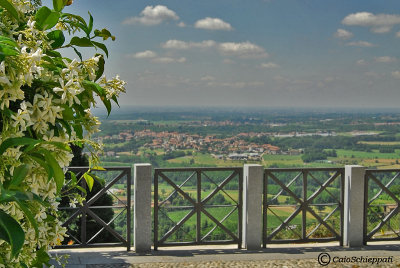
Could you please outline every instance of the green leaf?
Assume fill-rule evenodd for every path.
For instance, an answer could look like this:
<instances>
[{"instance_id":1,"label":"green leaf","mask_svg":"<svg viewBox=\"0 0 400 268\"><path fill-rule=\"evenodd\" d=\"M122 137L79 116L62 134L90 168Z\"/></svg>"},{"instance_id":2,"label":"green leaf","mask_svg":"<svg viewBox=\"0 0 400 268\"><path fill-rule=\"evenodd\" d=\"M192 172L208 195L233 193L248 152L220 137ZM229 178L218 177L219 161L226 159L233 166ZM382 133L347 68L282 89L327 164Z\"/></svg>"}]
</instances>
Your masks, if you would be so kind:
<instances>
[{"instance_id":1,"label":"green leaf","mask_svg":"<svg viewBox=\"0 0 400 268\"><path fill-rule=\"evenodd\" d=\"M60 58L62 57L61 53L60 53L57 51L50 50L46 50L45 53L47 55L52 57L56 57Z\"/></svg>"},{"instance_id":2,"label":"green leaf","mask_svg":"<svg viewBox=\"0 0 400 268\"><path fill-rule=\"evenodd\" d=\"M49 152L45 151L44 150L44 154L46 162L49 166L53 173L57 189L57 193L59 193L64 183L64 178L65 178L63 170L61 168L58 163L53 156Z\"/></svg>"},{"instance_id":3,"label":"green leaf","mask_svg":"<svg viewBox=\"0 0 400 268\"><path fill-rule=\"evenodd\" d=\"M102 178L94 174L90 174L91 176L103 186L105 185L105 180Z\"/></svg>"},{"instance_id":4,"label":"green leaf","mask_svg":"<svg viewBox=\"0 0 400 268\"><path fill-rule=\"evenodd\" d=\"M70 44L71 45L82 47L92 47L94 46L92 42L86 37L81 37L83 38L77 37L76 36L71 39Z\"/></svg>"},{"instance_id":5,"label":"green leaf","mask_svg":"<svg viewBox=\"0 0 400 268\"><path fill-rule=\"evenodd\" d=\"M101 98L101 99L107 110L108 114L109 115L110 115L112 107L110 100L109 100L104 97Z\"/></svg>"},{"instance_id":6,"label":"green leaf","mask_svg":"<svg viewBox=\"0 0 400 268\"><path fill-rule=\"evenodd\" d=\"M77 54L81 61L84 59L82 59L82 55L74 46L73 48L74 50L76 54Z\"/></svg>"},{"instance_id":7,"label":"green leaf","mask_svg":"<svg viewBox=\"0 0 400 268\"><path fill-rule=\"evenodd\" d=\"M121 106L119 105L117 97L114 95L113 94L112 99L118 106L119 107Z\"/></svg>"},{"instance_id":8,"label":"green leaf","mask_svg":"<svg viewBox=\"0 0 400 268\"><path fill-rule=\"evenodd\" d=\"M0 55L5 56L15 56L19 54L19 51L14 47L7 44L1 43L0 44Z\"/></svg>"},{"instance_id":9,"label":"green leaf","mask_svg":"<svg viewBox=\"0 0 400 268\"><path fill-rule=\"evenodd\" d=\"M82 83L82 84L85 89L94 91L97 95L101 97L105 97L106 95L106 94L103 88L98 84L94 82L86 80L85 79Z\"/></svg>"},{"instance_id":10,"label":"green leaf","mask_svg":"<svg viewBox=\"0 0 400 268\"><path fill-rule=\"evenodd\" d=\"M46 247L43 247L36 251L36 258L34 262L32 263L32 267L37 267L41 268L45 265L48 267L52 266L49 264L50 260L50 257L48 253L47 252Z\"/></svg>"},{"instance_id":11,"label":"green leaf","mask_svg":"<svg viewBox=\"0 0 400 268\"><path fill-rule=\"evenodd\" d=\"M17 20L19 20L19 16L18 13L13 4L6 0L0 0L0 6L1 6L7 10L12 16L13 17Z\"/></svg>"},{"instance_id":12,"label":"green leaf","mask_svg":"<svg viewBox=\"0 0 400 268\"><path fill-rule=\"evenodd\" d=\"M67 105L62 105L62 107L64 110L62 111L62 115L64 120L73 120L75 119L73 110Z\"/></svg>"},{"instance_id":13,"label":"green leaf","mask_svg":"<svg viewBox=\"0 0 400 268\"><path fill-rule=\"evenodd\" d=\"M15 201L23 212L24 214L28 219L35 231L36 238L40 237L39 236L39 232L37 223L31 211L28 206L28 203L25 201L21 201L17 199Z\"/></svg>"},{"instance_id":14,"label":"green leaf","mask_svg":"<svg viewBox=\"0 0 400 268\"><path fill-rule=\"evenodd\" d=\"M68 23L72 26L73 26L77 27L81 29L89 36L90 32L86 22L83 18L77 15L72 14L68 13L63 13L61 16L61 18L66 18L68 19L63 21L66 23ZM75 19L76 21L72 20Z\"/></svg>"},{"instance_id":15,"label":"green leaf","mask_svg":"<svg viewBox=\"0 0 400 268\"><path fill-rule=\"evenodd\" d=\"M33 201L34 199L34 194L30 192L24 192L16 190L8 190L3 188L0 197L0 203L4 203L11 202L17 200L24 200Z\"/></svg>"},{"instance_id":16,"label":"green leaf","mask_svg":"<svg viewBox=\"0 0 400 268\"><path fill-rule=\"evenodd\" d=\"M69 175L70 173L72 183L75 184L77 183L77 178L75 174L76 173L74 173L70 171L69 170Z\"/></svg>"},{"instance_id":17,"label":"green leaf","mask_svg":"<svg viewBox=\"0 0 400 268\"><path fill-rule=\"evenodd\" d=\"M29 154L29 157L33 159L36 162L42 167L47 171L45 172L49 175L48 176L49 181L53 175L52 172L52 171L49 166L45 161L45 159L42 154L36 153L31 153L33 154Z\"/></svg>"},{"instance_id":18,"label":"green leaf","mask_svg":"<svg viewBox=\"0 0 400 268\"><path fill-rule=\"evenodd\" d=\"M39 140L31 139L33 138L22 137L19 137L15 138L9 138L4 141L3 142L0 146L0 155L4 153L7 149L14 146L27 145L34 145L41 142Z\"/></svg>"},{"instance_id":19,"label":"green leaf","mask_svg":"<svg viewBox=\"0 0 400 268\"><path fill-rule=\"evenodd\" d=\"M87 26L86 23L86 21L80 16L74 14L68 13L63 13L61 16L61 18L73 18L77 20L84 25Z\"/></svg>"},{"instance_id":20,"label":"green leaf","mask_svg":"<svg viewBox=\"0 0 400 268\"><path fill-rule=\"evenodd\" d=\"M14 171L13 176L11 181L10 186L18 186L25 178L29 171L30 167L29 165L25 164L23 165L21 165L14 169Z\"/></svg>"},{"instance_id":21,"label":"green leaf","mask_svg":"<svg viewBox=\"0 0 400 268\"><path fill-rule=\"evenodd\" d=\"M90 16L88 28L89 34L87 35L89 35L93 28L93 18L90 12L88 12L89 16Z\"/></svg>"},{"instance_id":22,"label":"green leaf","mask_svg":"<svg viewBox=\"0 0 400 268\"><path fill-rule=\"evenodd\" d=\"M98 42L92 41L91 41L95 46L101 49L105 52L105 53L108 58L108 51L107 47L103 44Z\"/></svg>"},{"instance_id":23,"label":"green leaf","mask_svg":"<svg viewBox=\"0 0 400 268\"><path fill-rule=\"evenodd\" d=\"M53 41L51 45L52 48L55 49L61 47L64 43L65 42L65 38L63 32L60 30L56 30L47 34L47 37L51 40Z\"/></svg>"},{"instance_id":24,"label":"green leaf","mask_svg":"<svg viewBox=\"0 0 400 268\"><path fill-rule=\"evenodd\" d=\"M91 168L91 170L98 171L106 171L106 169L100 166L95 166Z\"/></svg>"},{"instance_id":25,"label":"green leaf","mask_svg":"<svg viewBox=\"0 0 400 268\"><path fill-rule=\"evenodd\" d=\"M37 11L35 18L36 22L35 26L40 30L44 30L49 29L55 26L58 22L60 17L60 13L59 12L50 10L48 7L44 6Z\"/></svg>"},{"instance_id":26,"label":"green leaf","mask_svg":"<svg viewBox=\"0 0 400 268\"><path fill-rule=\"evenodd\" d=\"M62 11L63 7L64 9L64 5L65 5L63 0L53 0L53 4L54 10L59 12Z\"/></svg>"},{"instance_id":27,"label":"green leaf","mask_svg":"<svg viewBox=\"0 0 400 268\"><path fill-rule=\"evenodd\" d=\"M93 183L94 185L94 180L92 176L87 173L84 173L83 175L86 182L88 186L90 192L91 190L92 192Z\"/></svg>"},{"instance_id":28,"label":"green leaf","mask_svg":"<svg viewBox=\"0 0 400 268\"><path fill-rule=\"evenodd\" d=\"M62 125L66 130L68 135L70 136L72 131L70 124L66 122L67 121L61 119L57 119L57 122L61 123Z\"/></svg>"},{"instance_id":29,"label":"green leaf","mask_svg":"<svg viewBox=\"0 0 400 268\"><path fill-rule=\"evenodd\" d=\"M108 30L104 28L104 29L100 30L102 31L96 29L94 32L95 36L102 37L103 39L104 40L108 40L106 39L110 38L114 41L115 40L115 36L112 36L112 35Z\"/></svg>"},{"instance_id":30,"label":"green leaf","mask_svg":"<svg viewBox=\"0 0 400 268\"><path fill-rule=\"evenodd\" d=\"M11 245L11 255L14 259L19 253L24 243L25 239L25 235L23 230L18 222L12 217L6 213L2 210L0 210L0 239L2 239Z\"/></svg>"},{"instance_id":31,"label":"green leaf","mask_svg":"<svg viewBox=\"0 0 400 268\"><path fill-rule=\"evenodd\" d=\"M69 152L71 152L71 148L65 143L61 142L49 141L45 141L41 143L44 144L49 144L54 146L58 148L59 149Z\"/></svg>"},{"instance_id":32,"label":"green leaf","mask_svg":"<svg viewBox=\"0 0 400 268\"><path fill-rule=\"evenodd\" d=\"M87 195L87 191L82 187L78 185L76 185L76 188L86 195Z\"/></svg>"},{"instance_id":33,"label":"green leaf","mask_svg":"<svg viewBox=\"0 0 400 268\"><path fill-rule=\"evenodd\" d=\"M91 90L97 93L97 94L100 98L105 106L109 115L111 111L112 107L110 100L107 99L105 90L99 85L97 83L85 80L82 83L85 89L90 90Z\"/></svg>"},{"instance_id":34,"label":"green leaf","mask_svg":"<svg viewBox=\"0 0 400 268\"><path fill-rule=\"evenodd\" d=\"M83 137L83 129L81 124L76 124L74 125L73 126L73 127L75 131L78 138L82 139Z\"/></svg>"},{"instance_id":35,"label":"green leaf","mask_svg":"<svg viewBox=\"0 0 400 268\"><path fill-rule=\"evenodd\" d=\"M3 36L0 35L0 43L6 44L11 46L14 47L18 47L18 45L13 39Z\"/></svg>"},{"instance_id":36,"label":"green leaf","mask_svg":"<svg viewBox=\"0 0 400 268\"><path fill-rule=\"evenodd\" d=\"M105 61L103 55L99 54L98 54L95 56L100 55L99 61L98 64L98 70L96 72L96 77L95 81L96 81L103 75L104 71Z\"/></svg>"}]
</instances>

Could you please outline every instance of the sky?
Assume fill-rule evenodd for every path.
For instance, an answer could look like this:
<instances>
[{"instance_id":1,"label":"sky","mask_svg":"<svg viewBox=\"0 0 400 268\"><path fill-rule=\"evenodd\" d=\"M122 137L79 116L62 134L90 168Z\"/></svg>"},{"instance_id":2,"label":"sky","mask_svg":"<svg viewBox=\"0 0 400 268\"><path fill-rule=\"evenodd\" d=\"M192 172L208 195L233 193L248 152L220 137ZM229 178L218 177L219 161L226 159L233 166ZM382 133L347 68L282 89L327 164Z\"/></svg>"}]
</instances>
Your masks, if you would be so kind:
<instances>
[{"instance_id":1,"label":"sky","mask_svg":"<svg viewBox=\"0 0 400 268\"><path fill-rule=\"evenodd\" d=\"M73 5L65 8L65 12L77 13L88 19L87 10L94 16L95 27L109 29L116 38L115 42L107 41L110 54L106 67L106 74L110 76L118 74L127 82L127 93L120 97L120 106L175 106L264 107L387 108L397 108L400 98L400 1L396 0L228 0L134 0L75 0Z\"/></svg>"}]
</instances>

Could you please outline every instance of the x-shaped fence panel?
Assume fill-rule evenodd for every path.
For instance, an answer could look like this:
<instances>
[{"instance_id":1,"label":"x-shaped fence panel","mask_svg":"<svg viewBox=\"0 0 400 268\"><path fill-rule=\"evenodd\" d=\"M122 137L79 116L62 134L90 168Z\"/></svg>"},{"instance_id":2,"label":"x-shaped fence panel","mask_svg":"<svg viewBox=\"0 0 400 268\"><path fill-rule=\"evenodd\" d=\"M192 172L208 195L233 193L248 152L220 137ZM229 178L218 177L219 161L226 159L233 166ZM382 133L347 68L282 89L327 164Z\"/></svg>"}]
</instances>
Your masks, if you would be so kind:
<instances>
[{"instance_id":1,"label":"x-shaped fence panel","mask_svg":"<svg viewBox=\"0 0 400 268\"><path fill-rule=\"evenodd\" d=\"M154 204L153 208L154 224L154 250L161 246L216 244L237 244L240 249L242 238L242 187L243 183L242 168L180 168L176 169L154 169Z\"/></svg>"},{"instance_id":2,"label":"x-shaped fence panel","mask_svg":"<svg viewBox=\"0 0 400 268\"><path fill-rule=\"evenodd\" d=\"M269 243L308 242L339 241L342 245L343 220L343 200L344 168L321 168L277 169L273 168L271 169L265 169L264 178L263 211L263 242L264 248Z\"/></svg>"},{"instance_id":3,"label":"x-shaped fence panel","mask_svg":"<svg viewBox=\"0 0 400 268\"><path fill-rule=\"evenodd\" d=\"M102 170L91 170L92 174L103 178L108 177L105 184L90 192L84 179L81 180L81 187L87 192L88 196L81 205L72 206L59 206L60 217L65 218L62 226L67 228L67 242L57 248L69 248L73 247L82 248L104 246L125 246L129 252L131 243L131 167L109 167ZM88 167L70 167L68 171L73 172L79 180L83 174L88 171ZM123 188L121 189L111 188L117 184ZM115 223L118 218L120 227Z\"/></svg>"},{"instance_id":4,"label":"x-shaped fence panel","mask_svg":"<svg viewBox=\"0 0 400 268\"><path fill-rule=\"evenodd\" d=\"M365 203L364 232L364 242L377 241L400 240L400 169L386 169L384 170L366 170L365 177Z\"/></svg>"}]
</instances>

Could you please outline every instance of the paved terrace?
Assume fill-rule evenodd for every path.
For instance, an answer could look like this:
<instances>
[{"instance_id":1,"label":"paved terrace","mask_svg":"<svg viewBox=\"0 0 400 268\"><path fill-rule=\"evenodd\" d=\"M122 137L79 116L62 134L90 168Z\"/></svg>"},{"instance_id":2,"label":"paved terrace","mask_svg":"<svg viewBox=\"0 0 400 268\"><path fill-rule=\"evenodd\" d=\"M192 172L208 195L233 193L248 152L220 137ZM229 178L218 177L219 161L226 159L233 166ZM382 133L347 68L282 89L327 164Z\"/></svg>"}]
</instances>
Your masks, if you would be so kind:
<instances>
[{"instance_id":1,"label":"paved terrace","mask_svg":"<svg viewBox=\"0 0 400 268\"><path fill-rule=\"evenodd\" d=\"M266 249L254 250L237 249L236 246L199 246L163 247L145 254L139 254L132 251L128 252L123 248L69 249L60 249L51 251L52 255L70 255L66 268L87 268L96 267L100 268L133 267L239 267L323 267L317 262L318 256L322 253L328 253L331 257L331 263L324 267L400 267L400 242L374 242L366 246L350 248L344 248L335 243L276 245L268 246ZM393 262L376 264L366 263L333 263L334 257L339 258L350 257L393 257ZM326 256L321 261L327 261ZM54 262L56 267L61 267Z\"/></svg>"}]
</instances>

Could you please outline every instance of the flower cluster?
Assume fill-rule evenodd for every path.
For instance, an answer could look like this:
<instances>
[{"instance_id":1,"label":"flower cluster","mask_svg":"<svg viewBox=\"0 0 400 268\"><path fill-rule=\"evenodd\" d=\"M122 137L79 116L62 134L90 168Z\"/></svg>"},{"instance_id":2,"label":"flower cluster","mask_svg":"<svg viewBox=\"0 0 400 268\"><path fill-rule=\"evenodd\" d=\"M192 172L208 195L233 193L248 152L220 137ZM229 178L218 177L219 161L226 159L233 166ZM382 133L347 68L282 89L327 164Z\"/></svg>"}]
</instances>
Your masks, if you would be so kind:
<instances>
[{"instance_id":1,"label":"flower cluster","mask_svg":"<svg viewBox=\"0 0 400 268\"><path fill-rule=\"evenodd\" d=\"M62 12L64 6L69 5L71 1L63 0L54 0L54 10L46 7L37 8L27 0L14 0L8 5L0 5L0 48L3 53L0 57L0 221L5 222L6 228L0 229L0 258L0 267L26 267L39 266L48 261L48 250L63 241L66 231L57 218L57 208L62 186L65 184L63 171L69 164L73 156L69 147L70 143L84 144L88 142L94 150L100 149L99 145L88 141L91 134L97 131L100 123L90 110L100 98L110 113L112 100L117 103L117 98L121 92L125 92L125 83L117 76L109 81L103 76L104 66L104 57L101 53L84 60L76 48L91 46L102 49L108 54L104 44L93 41L95 37L105 39L112 37L107 30L95 30L95 35L91 35L93 24L87 24L81 17ZM79 59L64 58L57 50L62 47L75 49ZM87 35L83 37L72 37L70 43L65 45L64 31L70 32L72 28L74 32L83 32ZM3 231L8 228L7 222L16 226L12 233Z\"/></svg>"}]
</instances>

